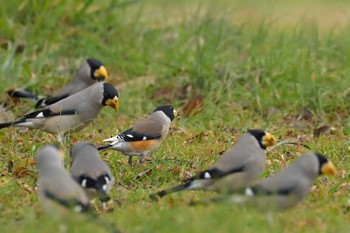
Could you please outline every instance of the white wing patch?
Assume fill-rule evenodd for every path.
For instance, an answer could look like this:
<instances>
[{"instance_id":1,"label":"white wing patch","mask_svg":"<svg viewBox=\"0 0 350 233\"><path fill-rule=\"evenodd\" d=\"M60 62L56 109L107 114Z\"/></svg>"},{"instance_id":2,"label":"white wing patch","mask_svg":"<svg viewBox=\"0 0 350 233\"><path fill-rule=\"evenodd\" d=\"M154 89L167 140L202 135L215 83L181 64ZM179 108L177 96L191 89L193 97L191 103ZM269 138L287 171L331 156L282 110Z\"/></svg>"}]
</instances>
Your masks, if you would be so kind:
<instances>
[{"instance_id":1,"label":"white wing patch","mask_svg":"<svg viewBox=\"0 0 350 233\"><path fill-rule=\"evenodd\" d=\"M107 189L107 185L106 184L102 186L102 188L105 192Z\"/></svg>"},{"instance_id":2,"label":"white wing patch","mask_svg":"<svg viewBox=\"0 0 350 233\"><path fill-rule=\"evenodd\" d=\"M107 184L108 182L109 184L110 180L107 176L104 176L104 178Z\"/></svg>"},{"instance_id":3,"label":"white wing patch","mask_svg":"<svg viewBox=\"0 0 350 233\"><path fill-rule=\"evenodd\" d=\"M254 193L251 188L246 188L245 191L245 195L251 197L255 196Z\"/></svg>"},{"instance_id":4,"label":"white wing patch","mask_svg":"<svg viewBox=\"0 0 350 233\"><path fill-rule=\"evenodd\" d=\"M130 138L134 138L135 137L131 134L127 134L126 136Z\"/></svg>"},{"instance_id":5,"label":"white wing patch","mask_svg":"<svg viewBox=\"0 0 350 233\"><path fill-rule=\"evenodd\" d=\"M74 210L77 212L81 212L82 210L82 206L78 205L76 206L75 206Z\"/></svg>"},{"instance_id":6,"label":"white wing patch","mask_svg":"<svg viewBox=\"0 0 350 233\"><path fill-rule=\"evenodd\" d=\"M35 116L38 118L40 118L44 117L43 112L41 112Z\"/></svg>"},{"instance_id":7,"label":"white wing patch","mask_svg":"<svg viewBox=\"0 0 350 233\"><path fill-rule=\"evenodd\" d=\"M83 179L81 183L81 186L85 188L86 187L87 179Z\"/></svg>"},{"instance_id":8,"label":"white wing patch","mask_svg":"<svg viewBox=\"0 0 350 233\"><path fill-rule=\"evenodd\" d=\"M124 135L120 134L121 135L117 135L114 137L103 140L105 142L113 142L111 143L112 145L117 143L121 141L124 141Z\"/></svg>"},{"instance_id":9,"label":"white wing patch","mask_svg":"<svg viewBox=\"0 0 350 233\"><path fill-rule=\"evenodd\" d=\"M204 174L204 178L207 179L211 179L211 174L210 176L209 172L205 172Z\"/></svg>"}]
</instances>

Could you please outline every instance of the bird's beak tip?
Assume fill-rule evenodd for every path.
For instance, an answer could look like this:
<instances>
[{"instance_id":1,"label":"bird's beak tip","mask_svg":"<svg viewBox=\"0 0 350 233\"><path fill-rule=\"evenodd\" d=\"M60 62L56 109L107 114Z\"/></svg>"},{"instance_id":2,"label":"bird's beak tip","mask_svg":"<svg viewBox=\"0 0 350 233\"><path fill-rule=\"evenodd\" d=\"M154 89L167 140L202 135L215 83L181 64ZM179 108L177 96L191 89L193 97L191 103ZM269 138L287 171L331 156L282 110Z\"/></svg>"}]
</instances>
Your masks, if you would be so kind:
<instances>
[{"instance_id":1,"label":"bird's beak tip","mask_svg":"<svg viewBox=\"0 0 350 233\"><path fill-rule=\"evenodd\" d=\"M333 163L330 161L328 161L324 166L323 164L322 170L322 174L331 175L336 175L337 172L335 167Z\"/></svg>"}]
</instances>

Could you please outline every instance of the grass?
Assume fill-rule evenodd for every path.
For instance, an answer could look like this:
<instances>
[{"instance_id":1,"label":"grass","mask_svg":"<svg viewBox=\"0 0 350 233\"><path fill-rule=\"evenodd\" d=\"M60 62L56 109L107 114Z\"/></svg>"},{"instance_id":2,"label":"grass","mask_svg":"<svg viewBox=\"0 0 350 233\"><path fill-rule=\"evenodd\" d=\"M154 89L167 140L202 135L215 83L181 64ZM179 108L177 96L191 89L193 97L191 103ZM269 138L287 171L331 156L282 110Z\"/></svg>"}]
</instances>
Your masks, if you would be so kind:
<instances>
[{"instance_id":1,"label":"grass","mask_svg":"<svg viewBox=\"0 0 350 233\"><path fill-rule=\"evenodd\" d=\"M172 3L165 1L87 1L83 3L74 0L38 1L5 1L0 7L0 93L11 87L25 88L36 93L50 94L70 78L85 57L96 57L104 62L111 76L111 81L120 91L121 106L118 115L110 109L104 109L96 120L84 130L70 135L70 142L65 145L69 151L70 144L80 140L87 140L100 145L103 139L129 127L135 119L145 116L159 104L170 103L183 111L189 103L197 101L180 120L174 122L171 132L163 145L151 155L152 160L134 168L130 168L125 157L115 152L101 153L112 169L117 181L112 196L123 204L111 213L102 213L101 218L108 222L116 223L123 232L239 232L349 232L349 148L348 136L350 129L348 114L349 110L350 44L347 3L342 1L320 2L316 8L313 2L305 0L300 3L267 1L263 4L251 0L245 3L222 1L218 4L202 1ZM177 183L214 163L223 151L231 147L242 132L249 128L264 128L282 139L298 139L330 157L338 169L338 175L333 178L320 178L304 202L292 210L270 216L250 208L238 208L232 205L188 206L190 200L203 199L214 194L203 192L177 193L156 203L149 202L148 194ZM44 232L59 228L61 222L46 215L38 202L35 187L38 171L33 161L38 147L54 141L54 137L43 132L32 130L7 129L0 131L0 232ZM278 147L268 154L266 176L282 169L304 152L303 147ZM68 232L105 232L104 227L84 216L71 216L67 221ZM31 110L33 103L25 101L19 106L8 105L2 117L18 116ZM338 16L332 21L324 20L325 12ZM332 126L336 130L318 132L321 126ZM279 12L285 12L286 18Z\"/></svg>"}]
</instances>

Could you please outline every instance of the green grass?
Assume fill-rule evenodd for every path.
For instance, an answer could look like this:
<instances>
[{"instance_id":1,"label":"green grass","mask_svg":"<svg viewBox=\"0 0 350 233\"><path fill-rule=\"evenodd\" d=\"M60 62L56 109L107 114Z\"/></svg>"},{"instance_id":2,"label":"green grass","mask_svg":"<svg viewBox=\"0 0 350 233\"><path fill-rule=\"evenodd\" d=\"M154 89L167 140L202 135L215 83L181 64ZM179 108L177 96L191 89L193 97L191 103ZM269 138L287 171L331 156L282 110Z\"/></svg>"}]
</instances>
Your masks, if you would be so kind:
<instances>
[{"instance_id":1,"label":"green grass","mask_svg":"<svg viewBox=\"0 0 350 233\"><path fill-rule=\"evenodd\" d=\"M116 114L110 109L103 109L99 117L83 131L71 134L70 141L66 145L68 153L71 143L85 139L101 146L104 139L126 129L137 119L145 116L158 105L169 102L181 110L197 95L203 96L203 109L198 113L175 121L170 134L163 145L151 155L152 160L134 168L127 166L127 158L116 152L101 153L112 169L117 181L111 196L122 203L122 207L116 207L112 213L101 214L101 219L118 225L122 232L348 232L350 217L347 207L349 198L349 132L350 34L346 8L350 5L344 1L322 2L314 8L314 2L305 0L300 3L267 1L262 2L220 1L216 4L205 1L171 3L167 1L88 1L84 4L77 0L35 1L12 0L0 4L0 92L4 93L10 87L26 88L36 93L50 94L68 81L84 58L95 57L104 62L111 76L111 81L120 91L121 110ZM320 178L304 202L291 210L268 217L266 213L247 208L240 209L233 205L188 206L190 200L204 199L213 195L207 192L189 192L175 194L156 203L149 202L148 195L152 192L174 185L214 163L223 151L227 150L247 128L264 128L281 139L299 139L330 157L338 169L338 175L333 178ZM43 132L33 130L3 129L0 133L0 232L46 232L59 228L61 222L46 215L39 204L35 187L38 169L32 162L38 148L45 144L54 142L55 138ZM268 154L266 176L282 169L304 152L303 148L286 146L277 148ZM71 216L66 224L68 232L107 232L102 225L84 216ZM25 100L21 105L15 107L8 105L7 110L17 116L31 110L33 103ZM324 9L344 15L336 26L331 26L325 19ZM324 125L333 126L337 130L315 137L314 130ZM295 17L287 20L280 15L281 11ZM305 9L310 10L311 20L304 15ZM137 179L137 175L149 169L149 173ZM188 140L200 134L195 140ZM311 115L306 118L307 110Z\"/></svg>"}]
</instances>

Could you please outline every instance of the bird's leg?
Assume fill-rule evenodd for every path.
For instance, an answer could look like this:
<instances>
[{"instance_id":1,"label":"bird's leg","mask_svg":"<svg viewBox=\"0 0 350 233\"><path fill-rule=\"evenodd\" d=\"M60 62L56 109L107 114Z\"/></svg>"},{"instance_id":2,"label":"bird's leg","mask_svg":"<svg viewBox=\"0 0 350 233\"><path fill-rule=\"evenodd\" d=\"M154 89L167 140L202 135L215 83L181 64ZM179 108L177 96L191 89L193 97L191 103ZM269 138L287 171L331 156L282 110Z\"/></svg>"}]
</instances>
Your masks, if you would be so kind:
<instances>
[{"instance_id":1,"label":"bird's leg","mask_svg":"<svg viewBox=\"0 0 350 233\"><path fill-rule=\"evenodd\" d=\"M139 164L141 164L145 161L146 157L145 153L144 155L141 155L139 159Z\"/></svg>"},{"instance_id":2,"label":"bird's leg","mask_svg":"<svg viewBox=\"0 0 350 233\"><path fill-rule=\"evenodd\" d=\"M132 160L132 156L129 156L128 161L129 165L132 166L133 164Z\"/></svg>"}]
</instances>

